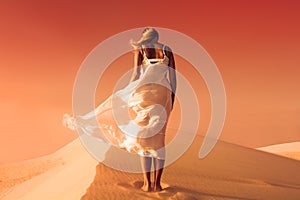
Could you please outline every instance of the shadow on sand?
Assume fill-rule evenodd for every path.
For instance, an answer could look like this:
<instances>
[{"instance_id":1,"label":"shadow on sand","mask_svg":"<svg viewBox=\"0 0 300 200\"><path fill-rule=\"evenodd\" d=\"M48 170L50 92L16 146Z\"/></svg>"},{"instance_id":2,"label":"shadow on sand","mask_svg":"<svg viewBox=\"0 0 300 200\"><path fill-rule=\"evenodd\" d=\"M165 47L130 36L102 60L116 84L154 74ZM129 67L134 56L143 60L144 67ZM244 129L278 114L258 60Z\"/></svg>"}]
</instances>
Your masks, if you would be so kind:
<instances>
[{"instance_id":1,"label":"shadow on sand","mask_svg":"<svg viewBox=\"0 0 300 200\"><path fill-rule=\"evenodd\" d=\"M223 198L235 200L241 199L246 200L254 200L256 199L238 197L236 196L225 195L217 194L212 194L194 190L182 187L174 186L167 186L163 187L163 190L158 192L143 192L140 188L142 187L143 183L142 181L135 181L137 182L129 183L118 183L118 187L119 186L125 189L138 191L146 196L150 195L153 197L155 196L160 199L172 199L193 200L209 199L214 198Z\"/></svg>"}]
</instances>

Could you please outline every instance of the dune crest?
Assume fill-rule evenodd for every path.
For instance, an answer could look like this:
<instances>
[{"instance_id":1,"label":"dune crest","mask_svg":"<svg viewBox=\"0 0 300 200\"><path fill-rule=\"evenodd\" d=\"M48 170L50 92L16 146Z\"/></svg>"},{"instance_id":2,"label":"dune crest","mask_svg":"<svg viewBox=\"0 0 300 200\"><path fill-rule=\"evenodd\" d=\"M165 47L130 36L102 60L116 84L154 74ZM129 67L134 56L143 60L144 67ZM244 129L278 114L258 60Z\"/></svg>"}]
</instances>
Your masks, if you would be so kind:
<instances>
[{"instance_id":1,"label":"dune crest","mask_svg":"<svg viewBox=\"0 0 300 200\"><path fill-rule=\"evenodd\" d=\"M99 163L88 154L78 139L68 145L55 153L48 156L48 158L55 159L61 159L61 163L30 179L17 186L3 198L4 200L17 199L25 200L26 199L53 199L57 200L66 199L96 200L109 199L183 199L191 200L198 199L268 199L276 200L287 199L298 199L300 195L300 175L298 172L300 168L300 162L295 160L284 158L254 149L247 148L225 142L219 141L212 152L208 156L203 159L198 158L199 149L203 141L203 137L197 135L192 145L182 157L165 169L162 179L163 185L163 191L159 192L144 192L140 190L142 178L142 174L138 173L128 173L120 171L107 167L103 163ZM106 153L106 161L113 160L109 158L116 154L116 148L110 148Z\"/></svg>"},{"instance_id":2,"label":"dune crest","mask_svg":"<svg viewBox=\"0 0 300 200\"><path fill-rule=\"evenodd\" d=\"M256 148L259 150L275 154L286 157L298 160L300 160L300 142L290 142L292 143L287 143L272 145L264 147Z\"/></svg>"},{"instance_id":3,"label":"dune crest","mask_svg":"<svg viewBox=\"0 0 300 200\"><path fill-rule=\"evenodd\" d=\"M300 195L300 175L298 171L300 167L300 162L293 160L280 157L253 149L247 148L224 142L219 141L213 151L206 157L202 160L198 159L198 153L204 137L197 136L191 148L178 160L173 164L166 168L162 180L165 184L162 192L152 192L146 193L138 189L139 183L142 179L142 175L138 174L121 172L107 167L101 163L96 167L96 175L94 181L88 189L86 194L80 199L84 200L117 199L220 199L270 199L274 200L278 199L298 199ZM116 155L116 150L110 149L106 155Z\"/></svg>"}]
</instances>

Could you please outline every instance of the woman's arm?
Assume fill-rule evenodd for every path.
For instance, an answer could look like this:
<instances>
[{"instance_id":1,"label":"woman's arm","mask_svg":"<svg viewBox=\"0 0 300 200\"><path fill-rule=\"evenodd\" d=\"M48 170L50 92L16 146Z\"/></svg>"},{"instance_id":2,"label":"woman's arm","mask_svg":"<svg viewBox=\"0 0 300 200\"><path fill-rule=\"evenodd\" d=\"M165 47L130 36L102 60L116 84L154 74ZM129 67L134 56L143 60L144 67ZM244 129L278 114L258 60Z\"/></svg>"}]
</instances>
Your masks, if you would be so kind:
<instances>
[{"instance_id":1,"label":"woman's arm","mask_svg":"<svg viewBox=\"0 0 300 200\"><path fill-rule=\"evenodd\" d=\"M140 66L142 63L142 55L140 49L136 49L135 51L134 49L134 67L132 76L130 80L130 82L132 82L138 79L139 79L140 75Z\"/></svg>"},{"instance_id":2,"label":"woman's arm","mask_svg":"<svg viewBox=\"0 0 300 200\"><path fill-rule=\"evenodd\" d=\"M176 74L176 70L174 57L171 49L168 46L167 51L167 55L169 59L169 73L170 83L172 91L172 107L173 107L177 85Z\"/></svg>"}]
</instances>

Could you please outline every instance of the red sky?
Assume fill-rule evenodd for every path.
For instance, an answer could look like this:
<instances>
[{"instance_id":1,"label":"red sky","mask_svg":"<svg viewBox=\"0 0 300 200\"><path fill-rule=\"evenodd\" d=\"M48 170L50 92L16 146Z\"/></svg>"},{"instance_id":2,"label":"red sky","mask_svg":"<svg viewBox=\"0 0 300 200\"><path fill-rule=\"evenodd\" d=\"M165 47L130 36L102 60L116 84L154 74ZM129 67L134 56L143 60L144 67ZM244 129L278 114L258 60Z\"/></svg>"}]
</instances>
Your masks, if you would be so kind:
<instances>
[{"instance_id":1,"label":"red sky","mask_svg":"<svg viewBox=\"0 0 300 200\"><path fill-rule=\"evenodd\" d=\"M181 4L174 1L132 1L128 3L107 0L104 4L99 1L1 1L0 12L0 90L1 94L0 105L1 110L0 143L0 163L8 162L32 158L52 152L74 139L78 135L61 126L61 118L64 113L71 113L72 89L74 80L81 63L92 49L103 40L115 34L133 28L151 26L163 27L179 31L193 38L204 47L218 66L225 83L228 105L227 117L221 139L233 143L250 147L257 147L277 143L299 141L300 137L300 55L300 3L293 1L187 1ZM204 101L201 96L203 82L192 76L192 70L178 67L193 79L200 101Z\"/></svg>"}]
</instances>

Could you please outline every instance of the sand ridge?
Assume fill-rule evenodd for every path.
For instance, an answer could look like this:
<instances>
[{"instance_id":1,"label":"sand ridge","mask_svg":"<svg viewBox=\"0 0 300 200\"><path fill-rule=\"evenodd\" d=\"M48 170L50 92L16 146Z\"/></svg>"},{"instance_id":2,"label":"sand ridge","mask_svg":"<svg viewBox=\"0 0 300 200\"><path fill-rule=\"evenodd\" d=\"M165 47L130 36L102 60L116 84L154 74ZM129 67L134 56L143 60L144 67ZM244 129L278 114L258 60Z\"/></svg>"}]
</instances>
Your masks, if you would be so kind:
<instances>
[{"instance_id":1,"label":"sand ridge","mask_svg":"<svg viewBox=\"0 0 300 200\"><path fill-rule=\"evenodd\" d=\"M300 195L300 176L298 172L300 168L300 162L256 150L235 145L224 142L218 142L217 146L209 156L202 160L198 159L198 152L203 139L199 135L196 139L191 148L178 160L173 164L166 168L162 179L166 186L162 192L154 193L146 193L138 190L142 180L142 175L138 174L121 172L110 168L101 163L96 168L96 175L94 181L88 189L86 194L81 199L83 200L96 199L182 199L297 199ZM107 155L116 155L115 149L107 151Z\"/></svg>"},{"instance_id":2,"label":"sand ridge","mask_svg":"<svg viewBox=\"0 0 300 200\"><path fill-rule=\"evenodd\" d=\"M300 160L300 142L292 142L290 143L286 143L273 145L257 148L259 150L267 152L278 155L286 157L293 159Z\"/></svg>"},{"instance_id":3,"label":"sand ridge","mask_svg":"<svg viewBox=\"0 0 300 200\"><path fill-rule=\"evenodd\" d=\"M47 170L43 173L17 186L8 194L3 199L5 200L14 199L28 199L32 200L39 199L72 199L90 200L117 199L186 199L190 200L197 199L269 199L275 200L278 199L299 199L300 193L300 175L298 172L300 168L300 161L295 160L248 148L220 141L219 140L213 151L205 159L198 159L199 150L204 138L197 135L192 145L184 155L174 163L166 167L162 179L164 191L158 192L144 192L139 189L142 183L142 174L138 173L129 173L116 170L106 166L93 159L82 146L78 139L61 150L51 155L53 159L61 158L65 164ZM114 160L110 157L116 156L118 152L115 148L110 148L106 153L106 157L105 161ZM126 165L130 165L129 161Z\"/></svg>"}]
</instances>

